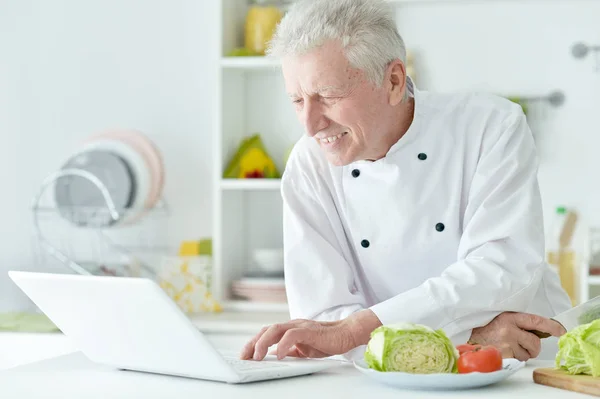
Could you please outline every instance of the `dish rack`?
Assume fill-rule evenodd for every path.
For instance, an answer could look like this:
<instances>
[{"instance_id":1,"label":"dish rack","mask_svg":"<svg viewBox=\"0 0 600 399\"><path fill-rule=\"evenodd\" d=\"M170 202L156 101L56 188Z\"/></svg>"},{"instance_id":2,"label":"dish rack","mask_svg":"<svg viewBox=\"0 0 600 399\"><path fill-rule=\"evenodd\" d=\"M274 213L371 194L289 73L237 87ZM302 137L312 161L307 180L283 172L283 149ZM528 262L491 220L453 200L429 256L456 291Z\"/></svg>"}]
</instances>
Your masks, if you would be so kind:
<instances>
[{"instance_id":1,"label":"dish rack","mask_svg":"<svg viewBox=\"0 0 600 399\"><path fill-rule=\"evenodd\" d=\"M172 249L168 246L167 218L170 214L166 201L162 196L152 209L118 208L105 184L93 174L83 169L72 168L60 170L49 175L42 183L39 191L32 200L34 252L38 264L51 269L53 260L75 273L83 275L103 275L145 277L157 279L161 262L166 254L172 253ZM96 187L105 202L100 206L73 207L59 206L49 195L60 181L61 178L76 177L85 179Z\"/></svg>"}]
</instances>

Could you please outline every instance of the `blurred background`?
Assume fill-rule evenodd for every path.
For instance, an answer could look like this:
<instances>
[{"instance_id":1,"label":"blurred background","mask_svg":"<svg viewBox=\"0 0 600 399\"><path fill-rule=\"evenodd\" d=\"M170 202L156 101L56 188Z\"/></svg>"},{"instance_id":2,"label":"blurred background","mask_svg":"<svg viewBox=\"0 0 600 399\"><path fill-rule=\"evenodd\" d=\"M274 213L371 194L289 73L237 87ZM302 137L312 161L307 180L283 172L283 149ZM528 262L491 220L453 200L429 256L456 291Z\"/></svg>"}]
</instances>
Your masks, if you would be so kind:
<instances>
[{"instance_id":1,"label":"blurred background","mask_svg":"<svg viewBox=\"0 0 600 399\"><path fill-rule=\"evenodd\" d=\"M279 182L290 148L303 133L284 92L277 64L262 55L265 41L290 2L247 0L88 0L0 0L0 20L0 312L33 310L32 306L5 275L11 269L113 275L149 275L158 280L187 312L286 312L283 272ZM505 96L523 106L535 138L540 158L539 180L543 197L548 254L576 303L597 293L600 243L600 187L597 179L600 163L600 0L398 0L391 2L409 53L408 68L419 89L443 92L477 90Z\"/></svg>"}]
</instances>

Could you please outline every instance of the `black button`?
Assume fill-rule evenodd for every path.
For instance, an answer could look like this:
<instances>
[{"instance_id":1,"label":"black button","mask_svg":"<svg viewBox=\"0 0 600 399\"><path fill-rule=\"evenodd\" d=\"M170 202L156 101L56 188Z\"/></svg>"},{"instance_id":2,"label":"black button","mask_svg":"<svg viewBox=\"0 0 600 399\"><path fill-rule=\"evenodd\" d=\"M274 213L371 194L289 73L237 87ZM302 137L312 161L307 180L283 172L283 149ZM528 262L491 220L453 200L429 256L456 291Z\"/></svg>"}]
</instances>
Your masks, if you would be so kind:
<instances>
[{"instance_id":1,"label":"black button","mask_svg":"<svg viewBox=\"0 0 600 399\"><path fill-rule=\"evenodd\" d=\"M418 159L421 160L425 160L427 159L427 155L424 153L419 153L418 155Z\"/></svg>"},{"instance_id":2,"label":"black button","mask_svg":"<svg viewBox=\"0 0 600 399\"><path fill-rule=\"evenodd\" d=\"M366 239L361 241L361 246L364 248L368 248L370 246L370 242Z\"/></svg>"},{"instance_id":3,"label":"black button","mask_svg":"<svg viewBox=\"0 0 600 399\"><path fill-rule=\"evenodd\" d=\"M360 175L360 171L358 169L354 169L353 171L352 169L352 176L356 178Z\"/></svg>"},{"instance_id":4,"label":"black button","mask_svg":"<svg viewBox=\"0 0 600 399\"><path fill-rule=\"evenodd\" d=\"M442 232L445 228L444 224L442 223L437 223L435 227L438 232Z\"/></svg>"}]
</instances>

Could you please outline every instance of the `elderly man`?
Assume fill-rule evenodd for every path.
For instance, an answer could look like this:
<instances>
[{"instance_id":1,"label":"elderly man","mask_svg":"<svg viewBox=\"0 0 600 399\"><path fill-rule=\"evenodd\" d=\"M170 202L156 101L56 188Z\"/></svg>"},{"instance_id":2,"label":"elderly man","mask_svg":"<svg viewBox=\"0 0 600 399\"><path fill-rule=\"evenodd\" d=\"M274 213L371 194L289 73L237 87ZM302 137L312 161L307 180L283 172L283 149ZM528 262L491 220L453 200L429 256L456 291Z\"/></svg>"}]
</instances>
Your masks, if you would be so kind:
<instances>
[{"instance_id":1,"label":"elderly man","mask_svg":"<svg viewBox=\"0 0 600 399\"><path fill-rule=\"evenodd\" d=\"M456 344L468 341L500 347L504 356L524 360L539 356L542 341L530 330L540 330L559 337L565 329L548 318L571 307L568 297L562 289L557 276L544 261L544 237L540 195L537 179L537 158L533 140L521 107L507 100L486 94L435 94L418 90L405 71L405 48L385 0L311 0L297 2L281 22L270 45L270 54L281 59L286 89L307 134L295 146L283 176L285 275L291 322L265 327L242 349L241 358L262 360L271 346L277 344L277 356L321 357L339 354L350 355L369 341L371 331L383 324L412 322L443 329Z\"/></svg>"}]
</instances>

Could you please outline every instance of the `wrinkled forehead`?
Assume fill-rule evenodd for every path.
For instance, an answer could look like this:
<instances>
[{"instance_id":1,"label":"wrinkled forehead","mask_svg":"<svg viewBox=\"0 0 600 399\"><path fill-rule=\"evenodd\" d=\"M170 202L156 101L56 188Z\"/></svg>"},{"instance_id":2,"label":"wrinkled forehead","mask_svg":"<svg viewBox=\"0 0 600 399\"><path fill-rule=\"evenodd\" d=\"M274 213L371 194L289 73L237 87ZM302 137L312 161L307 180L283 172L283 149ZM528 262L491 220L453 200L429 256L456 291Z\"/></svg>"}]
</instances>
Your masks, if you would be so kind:
<instances>
[{"instance_id":1,"label":"wrinkled forehead","mask_svg":"<svg viewBox=\"0 0 600 399\"><path fill-rule=\"evenodd\" d=\"M334 92L348 90L361 82L364 75L361 71L352 67L342 51L332 51L325 46L302 55L292 55L285 57L282 61L282 71L287 93L292 96L319 94L330 92Z\"/></svg>"}]
</instances>

